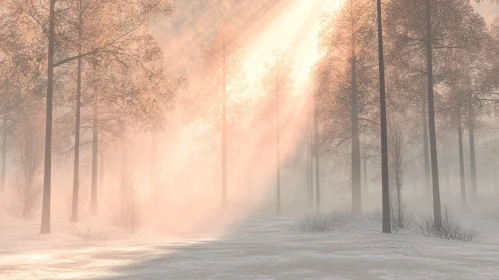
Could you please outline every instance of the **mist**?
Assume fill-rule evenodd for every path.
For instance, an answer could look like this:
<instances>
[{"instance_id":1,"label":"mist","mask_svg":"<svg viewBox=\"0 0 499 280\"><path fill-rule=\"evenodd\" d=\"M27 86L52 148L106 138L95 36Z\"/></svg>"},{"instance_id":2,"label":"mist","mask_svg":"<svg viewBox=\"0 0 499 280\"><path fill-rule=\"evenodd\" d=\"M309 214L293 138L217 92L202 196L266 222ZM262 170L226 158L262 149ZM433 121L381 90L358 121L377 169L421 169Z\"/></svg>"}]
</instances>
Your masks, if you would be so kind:
<instances>
[{"instance_id":1,"label":"mist","mask_svg":"<svg viewBox=\"0 0 499 280\"><path fill-rule=\"evenodd\" d=\"M476 279L498 278L499 225L498 136L497 108L499 89L499 5L498 1L430 0L293 0L287 1L183 0L137 1L5 0L0 2L0 138L1 148L0 231L0 279Z\"/></svg>"}]
</instances>

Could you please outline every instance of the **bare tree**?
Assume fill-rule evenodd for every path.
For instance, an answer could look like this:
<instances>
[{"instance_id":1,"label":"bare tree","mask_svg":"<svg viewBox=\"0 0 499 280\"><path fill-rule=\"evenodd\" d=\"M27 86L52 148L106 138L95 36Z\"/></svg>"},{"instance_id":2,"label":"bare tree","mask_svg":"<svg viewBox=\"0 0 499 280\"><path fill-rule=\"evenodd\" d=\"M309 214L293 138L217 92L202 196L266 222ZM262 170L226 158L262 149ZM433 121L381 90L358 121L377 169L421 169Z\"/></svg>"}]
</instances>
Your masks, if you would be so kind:
<instances>
[{"instance_id":1,"label":"bare tree","mask_svg":"<svg viewBox=\"0 0 499 280\"><path fill-rule=\"evenodd\" d=\"M269 106L269 110L275 118L276 167L276 213L281 214L281 184L280 167L281 163L280 154L280 111L288 105L289 101L289 95L293 88L292 75L292 69L290 60L282 54L280 50L275 50L271 59L266 63L264 75L261 82L261 87L269 96L266 106Z\"/></svg>"},{"instance_id":2,"label":"bare tree","mask_svg":"<svg viewBox=\"0 0 499 280\"><path fill-rule=\"evenodd\" d=\"M343 146L340 144L350 144L351 160L352 204L352 212L357 213L362 212L361 165L360 134L368 129L373 128L378 123L371 118L375 108L375 68L372 64L376 50L375 45L375 11L372 1L358 0L348 0L339 11L325 16L319 37L319 44L322 57L318 64L319 72L328 71L327 80L317 79L320 83L325 82L330 84L328 88L324 88L319 96L319 103L326 108L321 109L321 120L324 124L324 134L328 139L323 140L330 146L329 150L333 150ZM322 75L320 72L315 75Z\"/></svg>"},{"instance_id":3,"label":"bare tree","mask_svg":"<svg viewBox=\"0 0 499 280\"><path fill-rule=\"evenodd\" d=\"M377 0L377 18L378 40L379 73L380 85L380 104L381 126L381 146L382 168L382 200L383 214L382 231L385 233L391 233L390 216L389 187L388 168L388 139L387 130L386 107L385 87L384 58L383 48L382 13L381 0Z\"/></svg>"},{"instance_id":4,"label":"bare tree","mask_svg":"<svg viewBox=\"0 0 499 280\"><path fill-rule=\"evenodd\" d=\"M14 187L16 198L15 205L16 209L21 215L25 219L31 218L34 212L39 208L42 191L42 183L40 179L41 164L43 160L43 132L40 125L43 119L39 114L35 114L32 110L36 110L34 106L30 112L27 112L25 117L18 126L13 136L15 162L18 168L18 171Z\"/></svg>"}]
</instances>

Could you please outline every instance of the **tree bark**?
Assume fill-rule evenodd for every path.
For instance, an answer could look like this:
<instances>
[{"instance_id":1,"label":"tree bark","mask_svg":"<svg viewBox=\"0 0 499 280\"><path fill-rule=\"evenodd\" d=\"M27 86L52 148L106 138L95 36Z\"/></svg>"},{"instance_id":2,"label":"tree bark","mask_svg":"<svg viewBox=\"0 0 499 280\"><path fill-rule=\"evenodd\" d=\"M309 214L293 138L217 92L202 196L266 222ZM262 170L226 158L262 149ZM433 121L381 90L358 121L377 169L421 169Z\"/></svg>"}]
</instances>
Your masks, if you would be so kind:
<instances>
[{"instance_id":1,"label":"tree bark","mask_svg":"<svg viewBox=\"0 0 499 280\"><path fill-rule=\"evenodd\" d=\"M431 186L430 163L429 149L428 128L428 121L426 103L423 99L422 109L423 123L423 137L424 159L424 174L425 178L424 185L424 192L426 193L430 193Z\"/></svg>"},{"instance_id":2,"label":"tree bark","mask_svg":"<svg viewBox=\"0 0 499 280\"><path fill-rule=\"evenodd\" d=\"M352 76L351 85L352 89L351 94L351 120L352 138L351 157L352 187L352 213L359 214L362 212L361 195L361 186L360 182L361 176L360 146L359 131L358 122L357 79L357 75L356 71L357 61L355 54L353 54L351 61L351 66Z\"/></svg>"},{"instance_id":3,"label":"tree bark","mask_svg":"<svg viewBox=\"0 0 499 280\"><path fill-rule=\"evenodd\" d=\"M81 58L78 59L77 82L76 107L76 120L75 127L74 162L73 190L71 219L71 222L77 222L78 220L79 182L79 161L80 139L80 126L81 122L80 118L81 100L81 72L82 62Z\"/></svg>"},{"instance_id":4,"label":"tree bark","mask_svg":"<svg viewBox=\"0 0 499 280\"><path fill-rule=\"evenodd\" d=\"M471 120L468 124L469 135L470 155L471 187L471 196L474 200L477 196L477 177L476 156L475 148L474 131L474 125L472 121Z\"/></svg>"},{"instance_id":5,"label":"tree bark","mask_svg":"<svg viewBox=\"0 0 499 280\"><path fill-rule=\"evenodd\" d=\"M5 190L5 186L6 168L6 163L7 143L7 117L4 113L3 119L3 123L2 140L2 161L1 186L1 190Z\"/></svg>"},{"instance_id":6,"label":"tree bark","mask_svg":"<svg viewBox=\"0 0 499 280\"><path fill-rule=\"evenodd\" d=\"M428 107L429 129L430 151L432 176L433 194L434 224L437 229L440 229L442 224L440 196L439 183L438 168L437 147L436 138L435 119L434 104L433 81L432 41L431 12L431 0L427 0L426 5L426 40L427 62L428 86Z\"/></svg>"},{"instance_id":7,"label":"tree bark","mask_svg":"<svg viewBox=\"0 0 499 280\"><path fill-rule=\"evenodd\" d=\"M310 165L311 161L310 154L310 130L309 125L310 127L309 119L309 115L307 110L306 123L306 167L307 195L309 206L313 203L312 190L311 181L310 183L311 176L311 172Z\"/></svg>"},{"instance_id":8,"label":"tree bark","mask_svg":"<svg viewBox=\"0 0 499 280\"><path fill-rule=\"evenodd\" d=\"M223 30L222 53L223 62L222 69L222 97L223 101L222 106L222 205L225 206L227 205L227 130L226 101L227 90L226 79L226 53L225 30L225 21Z\"/></svg>"},{"instance_id":9,"label":"tree bark","mask_svg":"<svg viewBox=\"0 0 499 280\"><path fill-rule=\"evenodd\" d=\"M317 114L317 110L315 107L314 114L315 136L314 140L315 152L315 159L316 191L316 213L320 213L321 206L320 189L320 156L318 142L319 135L318 126Z\"/></svg>"},{"instance_id":10,"label":"tree bark","mask_svg":"<svg viewBox=\"0 0 499 280\"><path fill-rule=\"evenodd\" d=\"M366 194L370 193L368 191L369 184L368 183L368 173L367 154L367 147L365 137L364 135L363 140L364 140L363 147L362 168L362 187L365 194Z\"/></svg>"},{"instance_id":11,"label":"tree bark","mask_svg":"<svg viewBox=\"0 0 499 280\"><path fill-rule=\"evenodd\" d=\"M463 208L467 207L466 191L465 170L464 162L463 141L463 136L461 120L461 116L459 116L458 127L458 145L459 153L460 175L461 197L461 203Z\"/></svg>"},{"instance_id":12,"label":"tree bark","mask_svg":"<svg viewBox=\"0 0 499 280\"><path fill-rule=\"evenodd\" d=\"M104 184L104 167L105 161L103 152L102 154L101 152L99 156L100 160L98 164L99 166L99 173L98 171L99 177L98 187L99 186L98 192L98 196L100 196L102 195L102 191Z\"/></svg>"},{"instance_id":13,"label":"tree bark","mask_svg":"<svg viewBox=\"0 0 499 280\"><path fill-rule=\"evenodd\" d=\"M280 158L279 149L280 151L279 142L279 132L280 128L279 119L279 57L277 57L276 64L276 102L275 107L276 105L276 213L279 214L281 213L281 205L280 174Z\"/></svg>"},{"instance_id":14,"label":"tree bark","mask_svg":"<svg viewBox=\"0 0 499 280\"><path fill-rule=\"evenodd\" d=\"M78 214L79 192L79 161L80 141L81 109L81 81L82 59L80 56L77 60L77 81L76 104L75 130L74 157L73 189L72 203L71 222L78 222ZM80 45L78 51L78 55L81 55L81 48L82 26L82 0L80 0L78 6L79 10L79 14L78 37Z\"/></svg>"},{"instance_id":15,"label":"tree bark","mask_svg":"<svg viewBox=\"0 0 499 280\"><path fill-rule=\"evenodd\" d=\"M498 190L497 169L495 165L493 166L494 170L493 168L493 174L494 188L494 192L497 196Z\"/></svg>"},{"instance_id":16,"label":"tree bark","mask_svg":"<svg viewBox=\"0 0 499 280\"><path fill-rule=\"evenodd\" d=\"M450 174L449 169L450 169L448 160L447 156L448 157L447 143L444 143L444 166L445 174L446 188L446 192L450 192Z\"/></svg>"},{"instance_id":17,"label":"tree bark","mask_svg":"<svg viewBox=\"0 0 499 280\"><path fill-rule=\"evenodd\" d=\"M386 107L385 78L384 64L383 43L382 20L381 0L377 0L377 11L378 43L379 70L380 88L380 101L381 135L381 153L382 171L381 169L382 177L382 233L391 233L391 220L390 201L388 167L388 143L387 130Z\"/></svg>"},{"instance_id":18,"label":"tree bark","mask_svg":"<svg viewBox=\"0 0 499 280\"><path fill-rule=\"evenodd\" d=\"M44 185L43 190L42 213L40 233L45 234L51 232L50 210L51 206L51 155L52 133L52 120L53 86L53 71L54 69L53 64L55 40L55 4L56 0L50 0L49 5L49 16L48 39L47 84L46 109L46 124L44 173Z\"/></svg>"},{"instance_id":19,"label":"tree bark","mask_svg":"<svg viewBox=\"0 0 499 280\"><path fill-rule=\"evenodd\" d=\"M158 149L157 134L156 132L152 132L151 137L151 154L150 175L150 189L149 194L150 192L151 204L152 202L155 209L156 205L157 189L156 191L157 183L157 157Z\"/></svg>"},{"instance_id":20,"label":"tree bark","mask_svg":"<svg viewBox=\"0 0 499 280\"><path fill-rule=\"evenodd\" d=\"M91 199L91 214L93 215L97 214L98 210L97 184L98 162L98 133L99 129L98 112L98 97L96 92L96 95L94 99L93 110L93 127L92 131L93 135L92 148L92 176Z\"/></svg>"}]
</instances>

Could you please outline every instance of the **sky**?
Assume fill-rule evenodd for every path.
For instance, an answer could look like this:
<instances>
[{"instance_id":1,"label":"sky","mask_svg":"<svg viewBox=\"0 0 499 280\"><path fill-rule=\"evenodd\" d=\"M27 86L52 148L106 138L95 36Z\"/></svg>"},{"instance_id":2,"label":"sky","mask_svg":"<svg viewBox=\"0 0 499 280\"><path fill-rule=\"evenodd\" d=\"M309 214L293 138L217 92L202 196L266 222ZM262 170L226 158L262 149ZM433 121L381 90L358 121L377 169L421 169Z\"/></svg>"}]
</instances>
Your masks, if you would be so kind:
<instances>
[{"instance_id":1,"label":"sky","mask_svg":"<svg viewBox=\"0 0 499 280\"><path fill-rule=\"evenodd\" d=\"M478 11L483 15L485 19L488 24L491 24L495 18L499 16L499 5L495 4L485 3L480 3L482 4L477 4L475 5Z\"/></svg>"}]
</instances>

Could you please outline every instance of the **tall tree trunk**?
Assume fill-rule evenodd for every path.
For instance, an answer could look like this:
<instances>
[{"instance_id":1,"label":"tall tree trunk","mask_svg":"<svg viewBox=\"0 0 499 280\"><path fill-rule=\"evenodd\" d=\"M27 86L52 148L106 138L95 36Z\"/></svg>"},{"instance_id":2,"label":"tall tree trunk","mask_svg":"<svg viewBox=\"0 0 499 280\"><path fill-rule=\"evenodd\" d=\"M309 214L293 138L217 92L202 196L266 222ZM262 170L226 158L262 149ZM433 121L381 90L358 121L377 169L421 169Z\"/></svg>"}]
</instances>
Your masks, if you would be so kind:
<instances>
[{"instance_id":1,"label":"tall tree trunk","mask_svg":"<svg viewBox=\"0 0 499 280\"><path fill-rule=\"evenodd\" d=\"M430 193L431 186L431 182L430 167L429 144L428 133L428 123L426 103L423 99L422 109L423 123L423 132L424 164L424 174L425 178L424 185L424 192L426 193Z\"/></svg>"},{"instance_id":2,"label":"tall tree trunk","mask_svg":"<svg viewBox=\"0 0 499 280\"><path fill-rule=\"evenodd\" d=\"M306 134L306 152L307 156L306 171L307 187L307 191L309 206L313 206L313 183L312 172L311 163L312 165L310 146L310 134L311 136L310 130L310 126L309 113L307 110L307 115L306 120L307 124L306 129L307 129Z\"/></svg>"},{"instance_id":3,"label":"tall tree trunk","mask_svg":"<svg viewBox=\"0 0 499 280\"><path fill-rule=\"evenodd\" d=\"M369 193L368 190L369 185L368 180L368 173L367 154L367 146L365 138L365 136L363 136L363 147L362 168L362 184L361 184L364 190L364 193L367 194Z\"/></svg>"},{"instance_id":4,"label":"tall tree trunk","mask_svg":"<svg viewBox=\"0 0 499 280\"><path fill-rule=\"evenodd\" d=\"M450 192L450 175L449 168L450 170L448 159L448 154L447 143L444 143L444 168L445 172L446 190L448 192Z\"/></svg>"},{"instance_id":5,"label":"tall tree trunk","mask_svg":"<svg viewBox=\"0 0 499 280\"><path fill-rule=\"evenodd\" d=\"M352 213L358 214L362 212L361 203L361 186L360 182L361 176L360 167L361 169L360 154L360 144L359 133L358 120L357 87L357 75L356 71L357 61L354 53L351 60L352 74L352 78L351 85L352 89L351 94L351 119L352 141L351 169L352 175Z\"/></svg>"},{"instance_id":6,"label":"tall tree trunk","mask_svg":"<svg viewBox=\"0 0 499 280\"><path fill-rule=\"evenodd\" d=\"M477 180L476 159L475 145L474 134L474 125L472 121L471 120L468 124L469 135L470 155L470 160L471 182L471 195L474 200L477 196Z\"/></svg>"},{"instance_id":7,"label":"tall tree trunk","mask_svg":"<svg viewBox=\"0 0 499 280\"><path fill-rule=\"evenodd\" d=\"M495 165L493 166L494 170L493 168L493 174L494 188L494 192L497 196L498 190L497 169Z\"/></svg>"},{"instance_id":8,"label":"tall tree trunk","mask_svg":"<svg viewBox=\"0 0 499 280\"><path fill-rule=\"evenodd\" d=\"M280 151L279 144L279 132L280 128L279 119L279 59L277 56L276 65L276 102L275 107L276 105L276 213L279 214L281 213L281 205L280 174L280 158L279 149Z\"/></svg>"},{"instance_id":9,"label":"tall tree trunk","mask_svg":"<svg viewBox=\"0 0 499 280\"><path fill-rule=\"evenodd\" d=\"M223 59L222 72L222 97L223 101L222 106L222 205L225 206L227 205L227 132L226 101L227 90L226 79L226 58L225 25L225 20L224 22L223 30L222 55Z\"/></svg>"},{"instance_id":10,"label":"tall tree trunk","mask_svg":"<svg viewBox=\"0 0 499 280\"><path fill-rule=\"evenodd\" d=\"M237 189L237 199L239 200L241 197L241 188L240 183L241 179L240 177L241 161L240 142L240 138L238 135L236 144L237 158L237 183L236 187Z\"/></svg>"},{"instance_id":11,"label":"tall tree trunk","mask_svg":"<svg viewBox=\"0 0 499 280\"><path fill-rule=\"evenodd\" d=\"M3 120L2 140L2 161L1 186L1 190L4 190L5 188L6 167L6 163L7 143L7 117L4 113Z\"/></svg>"},{"instance_id":12,"label":"tall tree trunk","mask_svg":"<svg viewBox=\"0 0 499 280\"><path fill-rule=\"evenodd\" d=\"M51 201L51 155L52 133L52 114L53 92L53 69L54 71L53 63L55 39L55 4L56 0L50 0L48 36L48 53L47 84L46 111L45 161L44 162L44 185L43 190L42 213L40 233L43 234L50 233L51 229L50 215Z\"/></svg>"},{"instance_id":13,"label":"tall tree trunk","mask_svg":"<svg viewBox=\"0 0 499 280\"><path fill-rule=\"evenodd\" d=\"M314 140L315 152L315 159L316 191L316 212L319 213L321 208L320 201L321 203L320 193L321 195L320 188L320 156L318 142L319 134L318 127L317 110L315 107L314 114L315 136Z\"/></svg>"},{"instance_id":14,"label":"tall tree trunk","mask_svg":"<svg viewBox=\"0 0 499 280\"><path fill-rule=\"evenodd\" d=\"M434 226L438 229L440 229L442 224L439 182L438 169L437 146L436 140L435 117L434 104L433 81L432 41L431 12L431 0L427 0L426 5L426 39L427 61L428 85L428 106L429 128L429 132L431 164L433 189Z\"/></svg>"},{"instance_id":15,"label":"tall tree trunk","mask_svg":"<svg viewBox=\"0 0 499 280\"><path fill-rule=\"evenodd\" d=\"M466 193L465 169L464 162L463 141L463 136L461 120L460 112L459 111L458 132L458 145L459 153L460 175L461 197L461 203L463 208L466 208L467 204Z\"/></svg>"},{"instance_id":16,"label":"tall tree trunk","mask_svg":"<svg viewBox=\"0 0 499 280\"><path fill-rule=\"evenodd\" d=\"M382 183L382 233L391 233L391 220L390 201L388 167L388 146L386 110L385 76L384 67L383 40L381 0L377 0L377 16L378 38L379 73L380 85L380 106L381 128L381 141Z\"/></svg>"},{"instance_id":17,"label":"tall tree trunk","mask_svg":"<svg viewBox=\"0 0 499 280\"><path fill-rule=\"evenodd\" d=\"M157 179L156 175L157 169L157 157L158 149L157 134L156 132L152 132L151 137L151 154L150 175L150 191L149 191L152 204L153 202L153 204L154 209L156 206L157 189L156 191L157 184Z\"/></svg>"},{"instance_id":18,"label":"tall tree trunk","mask_svg":"<svg viewBox=\"0 0 499 280\"><path fill-rule=\"evenodd\" d=\"M104 184L104 166L105 162L104 155L101 151L99 158L100 158L100 162L98 163L99 167L99 180L98 185L99 187L98 192L98 196L101 196Z\"/></svg>"},{"instance_id":19,"label":"tall tree trunk","mask_svg":"<svg viewBox=\"0 0 499 280\"><path fill-rule=\"evenodd\" d=\"M71 222L78 222L78 214L79 192L79 157L80 145L81 105L81 81L82 59L80 56L77 60L77 81L76 104L75 132L74 155L74 163L73 186L72 207L71 218ZM78 51L78 55L81 55L81 48L82 26L82 0L80 0L78 5L79 12L78 39L79 47Z\"/></svg>"},{"instance_id":20,"label":"tall tree trunk","mask_svg":"<svg viewBox=\"0 0 499 280\"><path fill-rule=\"evenodd\" d=\"M79 183L79 161L80 139L80 115L81 93L81 67L82 62L81 58L78 58L77 86L76 103L76 120L75 127L74 162L73 190L72 203L71 222L76 222L78 221Z\"/></svg>"},{"instance_id":21,"label":"tall tree trunk","mask_svg":"<svg viewBox=\"0 0 499 280\"><path fill-rule=\"evenodd\" d=\"M99 129L98 112L98 96L96 91L93 109L93 126L92 133L93 131L92 152L92 176L91 199L91 214L93 215L97 214L98 208L97 186L98 158L98 133Z\"/></svg>"}]
</instances>

